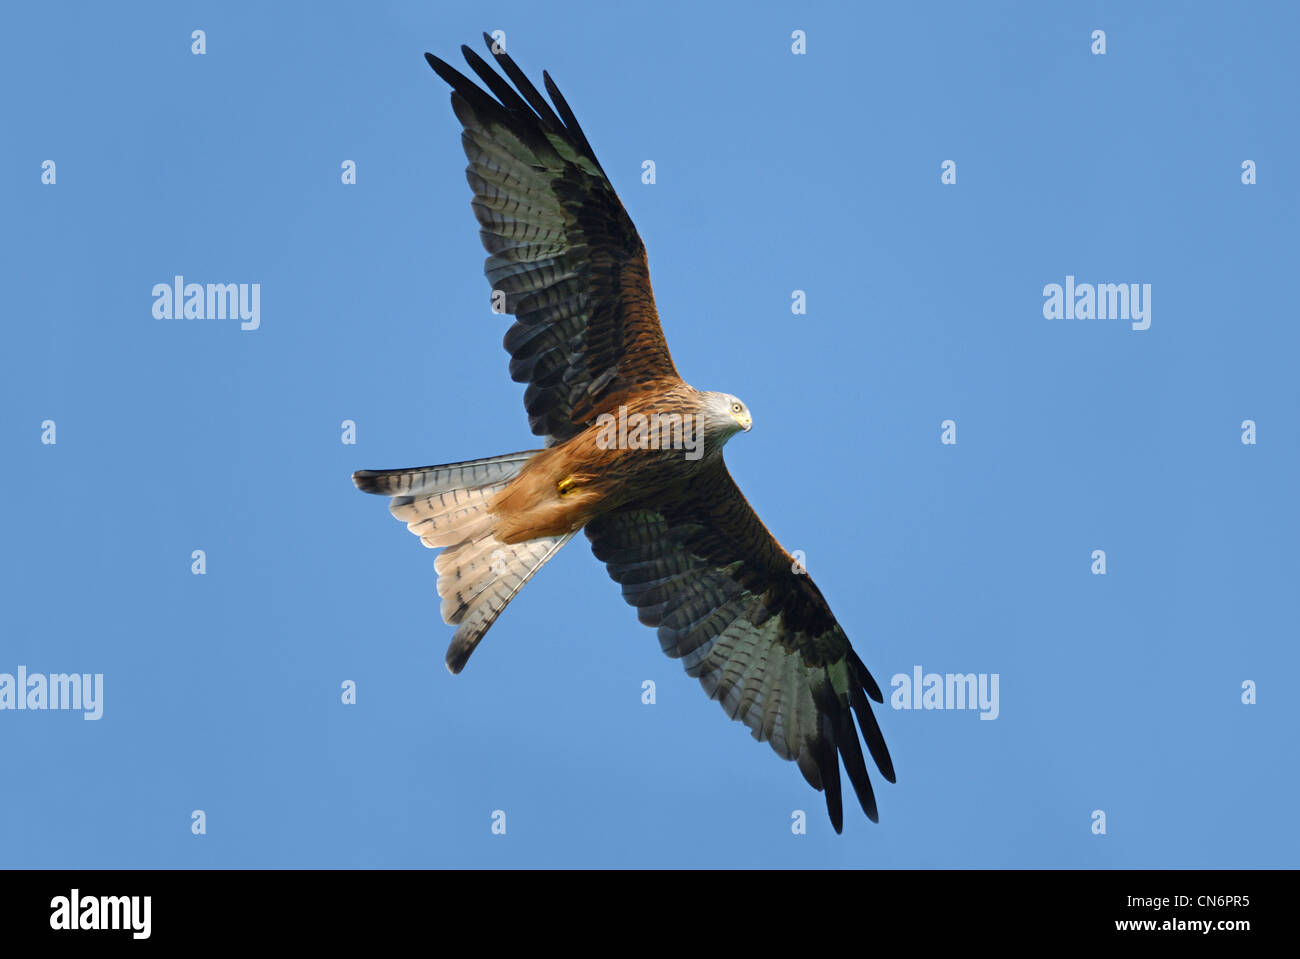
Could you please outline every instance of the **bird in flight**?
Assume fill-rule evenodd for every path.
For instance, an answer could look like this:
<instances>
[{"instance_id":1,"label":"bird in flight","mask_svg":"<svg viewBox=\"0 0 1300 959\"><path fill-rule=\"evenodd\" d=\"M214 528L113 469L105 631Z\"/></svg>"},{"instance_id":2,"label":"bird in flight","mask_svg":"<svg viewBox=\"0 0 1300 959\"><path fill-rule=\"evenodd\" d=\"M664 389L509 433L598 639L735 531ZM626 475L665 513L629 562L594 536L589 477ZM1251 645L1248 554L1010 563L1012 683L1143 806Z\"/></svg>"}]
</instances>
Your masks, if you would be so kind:
<instances>
[{"instance_id":1,"label":"bird in flight","mask_svg":"<svg viewBox=\"0 0 1300 959\"><path fill-rule=\"evenodd\" d=\"M516 318L504 337L512 380L528 384L523 399L533 433L545 439L545 447L465 462L408 469L359 470L352 477L359 490L391 497L390 511L429 547L443 549L435 564L443 619L456 627L445 659L451 673L459 673L484 635L517 593L580 529L644 625L656 628L661 644L727 713L798 768L811 787L823 791L833 829L842 832L841 761L866 816L879 818L858 731L883 778L894 783L895 771L868 698L883 702L882 693L804 567L776 541L742 495L722 459L725 442L753 425L746 404L728 393L695 390L680 377L669 352L655 306L643 243L563 95L544 71L549 104L507 53L483 35L504 77L465 45L460 49L482 87L439 58L425 54L430 67L452 88L451 107L464 128L461 137L495 308Z\"/></svg>"}]
</instances>

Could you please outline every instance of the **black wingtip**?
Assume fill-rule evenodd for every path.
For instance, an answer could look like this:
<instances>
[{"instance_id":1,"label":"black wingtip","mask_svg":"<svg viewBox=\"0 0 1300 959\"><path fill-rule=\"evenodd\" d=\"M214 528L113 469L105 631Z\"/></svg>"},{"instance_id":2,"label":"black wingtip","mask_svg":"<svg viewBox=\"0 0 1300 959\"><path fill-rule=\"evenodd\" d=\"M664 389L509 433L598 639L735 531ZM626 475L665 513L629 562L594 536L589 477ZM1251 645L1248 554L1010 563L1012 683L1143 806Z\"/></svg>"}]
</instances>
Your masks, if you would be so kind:
<instances>
[{"instance_id":1,"label":"black wingtip","mask_svg":"<svg viewBox=\"0 0 1300 959\"><path fill-rule=\"evenodd\" d=\"M885 757L886 761L883 766L878 765L883 778L888 782L892 784L896 784L896 774L892 762L892 760L886 751Z\"/></svg>"},{"instance_id":2,"label":"black wingtip","mask_svg":"<svg viewBox=\"0 0 1300 959\"><path fill-rule=\"evenodd\" d=\"M877 806L857 731L854 727L851 711L847 708L841 707L838 711L836 721L836 740L841 758L861 807L869 819L878 822Z\"/></svg>"},{"instance_id":3,"label":"black wingtip","mask_svg":"<svg viewBox=\"0 0 1300 959\"><path fill-rule=\"evenodd\" d=\"M881 690L872 676L867 672L865 679L864 688L868 695L878 704L883 704L883 695Z\"/></svg>"},{"instance_id":4,"label":"black wingtip","mask_svg":"<svg viewBox=\"0 0 1300 959\"><path fill-rule=\"evenodd\" d=\"M859 687L850 686L850 703L862 734L867 744L870 755L884 778L891 783L895 783L895 773L891 758L878 723L863 692Z\"/></svg>"},{"instance_id":5,"label":"black wingtip","mask_svg":"<svg viewBox=\"0 0 1300 959\"><path fill-rule=\"evenodd\" d=\"M428 64L438 76L454 88L458 87L459 72L443 60L430 53L426 52L424 56Z\"/></svg>"},{"instance_id":6,"label":"black wingtip","mask_svg":"<svg viewBox=\"0 0 1300 959\"><path fill-rule=\"evenodd\" d=\"M496 59L500 59L506 56L506 52L504 48L499 50L495 48L495 43L490 34L484 31L482 35L485 45L489 53Z\"/></svg>"},{"instance_id":7,"label":"black wingtip","mask_svg":"<svg viewBox=\"0 0 1300 959\"><path fill-rule=\"evenodd\" d=\"M843 834L843 813L842 798L837 781L834 788L826 788L826 795L828 812L831 822L836 834Z\"/></svg>"},{"instance_id":8,"label":"black wingtip","mask_svg":"<svg viewBox=\"0 0 1300 959\"><path fill-rule=\"evenodd\" d=\"M896 775L891 756L880 732L877 724L873 733L874 739L868 743L869 750L883 778L891 784L896 784Z\"/></svg>"},{"instance_id":9,"label":"black wingtip","mask_svg":"<svg viewBox=\"0 0 1300 959\"><path fill-rule=\"evenodd\" d=\"M839 755L835 743L833 730L824 719L822 734L817 753L817 764L820 771L829 817L837 834L842 833L843 821L843 802L839 769Z\"/></svg>"},{"instance_id":10,"label":"black wingtip","mask_svg":"<svg viewBox=\"0 0 1300 959\"><path fill-rule=\"evenodd\" d=\"M883 704L883 695L879 686L855 650L849 648L850 663L866 693L875 702Z\"/></svg>"}]
</instances>

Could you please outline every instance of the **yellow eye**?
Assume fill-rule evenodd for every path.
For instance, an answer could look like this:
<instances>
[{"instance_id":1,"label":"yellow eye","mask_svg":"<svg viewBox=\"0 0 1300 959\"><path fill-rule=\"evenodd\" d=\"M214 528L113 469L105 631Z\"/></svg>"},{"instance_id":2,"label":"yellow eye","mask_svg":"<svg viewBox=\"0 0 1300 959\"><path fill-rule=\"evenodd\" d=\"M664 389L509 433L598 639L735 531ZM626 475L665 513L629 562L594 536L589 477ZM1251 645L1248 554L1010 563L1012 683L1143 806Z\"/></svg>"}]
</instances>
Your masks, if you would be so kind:
<instances>
[{"instance_id":1,"label":"yellow eye","mask_svg":"<svg viewBox=\"0 0 1300 959\"><path fill-rule=\"evenodd\" d=\"M736 413L741 412L742 408L740 403L737 402L732 404L732 411Z\"/></svg>"}]
</instances>

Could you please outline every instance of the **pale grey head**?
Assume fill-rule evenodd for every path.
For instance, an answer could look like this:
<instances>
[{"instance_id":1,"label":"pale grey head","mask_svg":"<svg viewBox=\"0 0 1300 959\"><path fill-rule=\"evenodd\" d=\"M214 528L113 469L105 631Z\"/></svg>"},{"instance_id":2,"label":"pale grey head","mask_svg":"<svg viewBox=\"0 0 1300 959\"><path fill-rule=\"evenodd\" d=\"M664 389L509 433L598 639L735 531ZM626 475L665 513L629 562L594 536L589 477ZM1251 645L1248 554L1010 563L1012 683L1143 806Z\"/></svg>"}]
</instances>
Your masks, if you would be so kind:
<instances>
[{"instance_id":1,"label":"pale grey head","mask_svg":"<svg viewBox=\"0 0 1300 959\"><path fill-rule=\"evenodd\" d=\"M704 391L699 394L701 402L698 408L698 414L701 420L707 444L710 449L721 448L730 437L741 431L749 431L752 426L752 417L746 405L734 395L716 391Z\"/></svg>"}]
</instances>

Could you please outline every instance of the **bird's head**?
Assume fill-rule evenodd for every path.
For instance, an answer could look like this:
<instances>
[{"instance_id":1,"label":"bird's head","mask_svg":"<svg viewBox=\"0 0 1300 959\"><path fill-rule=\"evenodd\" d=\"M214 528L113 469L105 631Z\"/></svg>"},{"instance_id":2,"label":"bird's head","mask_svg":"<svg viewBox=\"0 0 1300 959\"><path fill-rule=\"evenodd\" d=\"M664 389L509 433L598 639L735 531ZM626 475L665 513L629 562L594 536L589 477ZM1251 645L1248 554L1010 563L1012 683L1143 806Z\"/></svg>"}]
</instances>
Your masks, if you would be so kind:
<instances>
[{"instance_id":1,"label":"bird's head","mask_svg":"<svg viewBox=\"0 0 1300 959\"><path fill-rule=\"evenodd\" d=\"M703 416L706 435L716 439L717 445L721 446L731 436L740 431L749 431L752 427L752 417L746 405L736 396L721 392L711 391L703 394L705 399Z\"/></svg>"}]
</instances>

